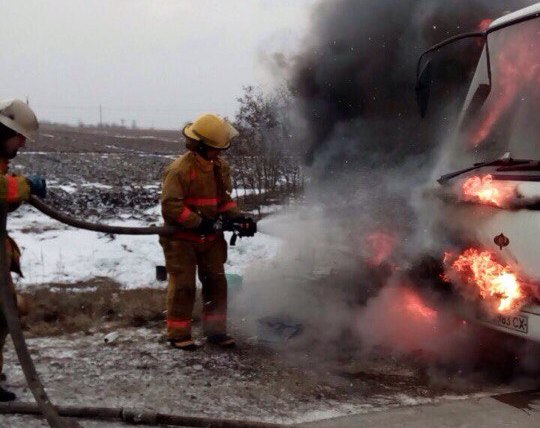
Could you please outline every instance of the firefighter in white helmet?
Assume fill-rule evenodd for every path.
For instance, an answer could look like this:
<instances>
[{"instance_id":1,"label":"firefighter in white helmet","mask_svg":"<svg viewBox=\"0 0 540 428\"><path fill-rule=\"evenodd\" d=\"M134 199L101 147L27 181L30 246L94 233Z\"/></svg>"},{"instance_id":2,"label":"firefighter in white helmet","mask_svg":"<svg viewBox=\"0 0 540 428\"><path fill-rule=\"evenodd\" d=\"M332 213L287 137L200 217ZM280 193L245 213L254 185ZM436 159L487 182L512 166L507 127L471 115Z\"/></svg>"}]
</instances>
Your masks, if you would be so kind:
<instances>
[{"instance_id":1,"label":"firefighter in white helmet","mask_svg":"<svg viewBox=\"0 0 540 428\"><path fill-rule=\"evenodd\" d=\"M225 347L234 346L235 341L227 332L227 283L223 266L227 258L227 245L222 232L215 225L220 216L246 223L246 227L253 227L253 222L242 216L231 196L230 165L218 155L230 147L231 141L238 133L226 120L214 114L207 113L200 116L193 122L184 127L183 133L188 151L169 165L164 172L161 202L165 224L181 226L182 230L173 236L164 236L159 239L164 251L169 280L167 299L167 334L170 344L177 349L191 350L197 348L191 336L191 322L196 290L196 271L202 284L203 307L202 314L203 333L209 342Z\"/></svg>"},{"instance_id":2,"label":"firefighter in white helmet","mask_svg":"<svg viewBox=\"0 0 540 428\"><path fill-rule=\"evenodd\" d=\"M37 135L38 127L38 122L32 109L25 102L15 99L0 100L0 201L8 205L8 211L13 211L32 194L42 197L46 197L46 187L45 180L38 176L25 177L8 174L9 161L17 155L19 149L25 146L26 140L34 140ZM6 241L9 269L22 276L19 263L20 251L14 240L8 237ZM2 351L5 340L9 332L4 315L0 306L0 374L2 370L3 360ZM0 387L0 402L11 401L15 399L15 394ZM21 312L23 299L16 295L12 282L10 282L14 298L16 297L19 304L19 312Z\"/></svg>"}]
</instances>

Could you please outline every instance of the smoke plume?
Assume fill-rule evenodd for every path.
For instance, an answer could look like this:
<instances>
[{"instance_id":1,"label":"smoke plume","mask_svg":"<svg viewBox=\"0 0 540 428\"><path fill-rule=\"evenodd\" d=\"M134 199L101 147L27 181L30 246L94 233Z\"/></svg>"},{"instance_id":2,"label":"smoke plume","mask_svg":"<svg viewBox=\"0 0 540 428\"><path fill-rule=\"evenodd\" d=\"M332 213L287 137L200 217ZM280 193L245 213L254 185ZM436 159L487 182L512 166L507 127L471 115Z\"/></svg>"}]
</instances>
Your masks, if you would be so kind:
<instances>
[{"instance_id":1,"label":"smoke plume","mask_svg":"<svg viewBox=\"0 0 540 428\"><path fill-rule=\"evenodd\" d=\"M401 285L401 279L420 254L427 232L418 228L418 198L434 166L434 157L456 118L459 99L463 98L480 53L477 44L467 45L457 61L436 63L442 72L444 84L434 90L452 101L430 106L430 121L421 121L416 104L414 90L417 58L428 47L458 33L478 30L487 20L532 3L518 0L440 0L337 0L320 2L312 12L312 25L301 52L285 64L283 55L277 55L280 70L285 70L302 122L296 128L296 137L306 148L306 159L311 177L304 206L261 221L260 230L283 238L284 242L277 259L256 266L246 275L250 288L241 297L252 313L259 316L280 315L299 319L311 334L305 341L315 350L316 343L323 343L324 352L329 353L328 343L339 343L337 350L348 340L369 347L386 346L401 354L423 347L435 355L457 355L449 351L452 336L464 357L472 343L466 339L463 325L441 316L436 297L423 303L421 295ZM401 325L397 331L389 327Z\"/></svg>"},{"instance_id":2,"label":"smoke plume","mask_svg":"<svg viewBox=\"0 0 540 428\"><path fill-rule=\"evenodd\" d=\"M389 0L339 0L331 2L322 2L313 12L313 27L305 41L305 49L296 58L292 67L291 85L307 123L309 147L308 161L335 160L338 168L344 166L340 163L355 154L359 158L353 160L372 166L378 166L377 161L385 167L393 162L402 163L407 157L427 153L437 145L436 133L441 126L426 126L418 116L414 98L415 72L418 57L428 47L458 33L478 30L484 19L494 19L509 10L515 10L532 2L517 0L510 1L488 0L459 1L407 0L397 2ZM459 46L464 50L458 58L440 65L444 69L445 91L452 94L467 87L466 77L477 60L474 45Z\"/></svg>"}]
</instances>

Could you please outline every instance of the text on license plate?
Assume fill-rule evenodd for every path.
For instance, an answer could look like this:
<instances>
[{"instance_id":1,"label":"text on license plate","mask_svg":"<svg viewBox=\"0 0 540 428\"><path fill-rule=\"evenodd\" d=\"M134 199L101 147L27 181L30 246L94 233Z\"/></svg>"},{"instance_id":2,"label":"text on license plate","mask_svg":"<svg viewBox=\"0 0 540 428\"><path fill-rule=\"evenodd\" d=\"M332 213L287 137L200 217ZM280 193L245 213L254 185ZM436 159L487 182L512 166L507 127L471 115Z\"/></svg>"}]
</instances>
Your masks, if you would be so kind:
<instances>
[{"instance_id":1,"label":"text on license plate","mask_svg":"<svg viewBox=\"0 0 540 428\"><path fill-rule=\"evenodd\" d=\"M528 317L520 315L504 315L500 314L495 318L490 320L489 322L498 326L511 330L517 331L523 333L528 333Z\"/></svg>"}]
</instances>

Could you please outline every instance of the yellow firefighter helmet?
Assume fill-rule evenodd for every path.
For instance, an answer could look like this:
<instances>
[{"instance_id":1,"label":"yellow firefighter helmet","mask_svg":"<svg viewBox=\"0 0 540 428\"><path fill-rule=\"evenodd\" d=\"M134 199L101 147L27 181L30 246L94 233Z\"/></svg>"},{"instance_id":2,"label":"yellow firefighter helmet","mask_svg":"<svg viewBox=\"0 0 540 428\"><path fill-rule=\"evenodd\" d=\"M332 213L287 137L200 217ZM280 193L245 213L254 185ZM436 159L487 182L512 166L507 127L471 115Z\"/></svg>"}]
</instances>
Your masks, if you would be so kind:
<instances>
[{"instance_id":1,"label":"yellow firefighter helmet","mask_svg":"<svg viewBox=\"0 0 540 428\"><path fill-rule=\"evenodd\" d=\"M30 107L22 101L18 99L9 99L7 100L0 100L0 123L21 135L32 141L36 138L39 125L36 116Z\"/></svg>"},{"instance_id":2,"label":"yellow firefighter helmet","mask_svg":"<svg viewBox=\"0 0 540 428\"><path fill-rule=\"evenodd\" d=\"M182 132L187 137L194 140L199 141L212 148L222 150L230 148L230 140L238 135L238 131L229 123L219 116L211 113L205 113L196 118L193 122L185 126Z\"/></svg>"}]
</instances>

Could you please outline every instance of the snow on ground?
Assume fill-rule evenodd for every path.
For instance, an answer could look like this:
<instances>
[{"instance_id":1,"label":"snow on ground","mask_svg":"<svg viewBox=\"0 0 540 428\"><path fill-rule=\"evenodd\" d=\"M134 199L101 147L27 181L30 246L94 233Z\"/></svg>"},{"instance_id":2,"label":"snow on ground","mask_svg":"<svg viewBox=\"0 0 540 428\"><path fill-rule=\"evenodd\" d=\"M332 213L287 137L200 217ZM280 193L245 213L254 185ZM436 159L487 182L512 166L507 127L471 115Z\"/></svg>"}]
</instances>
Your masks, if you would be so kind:
<instances>
[{"instance_id":1,"label":"snow on ground","mask_svg":"<svg viewBox=\"0 0 540 428\"><path fill-rule=\"evenodd\" d=\"M74 193L79 189L75 186L71 185L50 185L51 184L48 185L49 189L60 189L70 194Z\"/></svg>"},{"instance_id":2,"label":"snow on ground","mask_svg":"<svg viewBox=\"0 0 540 428\"><path fill-rule=\"evenodd\" d=\"M266 189L262 189L260 192L257 190L251 189L247 189L242 187L238 187L234 189L233 190L232 194L234 198L257 194L260 195L266 193Z\"/></svg>"},{"instance_id":3,"label":"snow on ground","mask_svg":"<svg viewBox=\"0 0 540 428\"><path fill-rule=\"evenodd\" d=\"M80 185L82 186L80 187L88 187L100 189L112 189L113 187L113 186L100 183L84 183Z\"/></svg>"},{"instance_id":4,"label":"snow on ground","mask_svg":"<svg viewBox=\"0 0 540 428\"><path fill-rule=\"evenodd\" d=\"M114 236L72 228L49 218L30 207L23 207L10 215L8 221L8 231L22 249L22 267L25 277L16 280L18 286L36 285L54 282L67 283L92 279L97 276L104 276L112 278L126 288L163 287L162 283L155 281L155 265L164 265L163 253L157 236L136 236L118 235ZM277 251L281 242L276 238L260 233L253 238L239 238L235 247L229 247L229 258L226 264L226 272L242 275L247 267L256 260L271 258ZM137 220L127 219L113 223L125 226L149 226ZM158 208L151 210L159 224ZM227 241L231 234L226 233Z\"/></svg>"},{"instance_id":5,"label":"snow on ground","mask_svg":"<svg viewBox=\"0 0 540 428\"><path fill-rule=\"evenodd\" d=\"M123 139L135 139L133 138L140 139L152 140L161 141L175 143L179 141L175 139L169 139L161 137L149 135L143 136L138 135L135 137L132 135L128 135L117 134L113 135L114 138ZM116 146L111 146L114 147Z\"/></svg>"},{"instance_id":6,"label":"snow on ground","mask_svg":"<svg viewBox=\"0 0 540 428\"><path fill-rule=\"evenodd\" d=\"M257 214L270 214L282 211L284 206L280 205L272 204L270 205L266 205L262 206L257 209L251 211L252 213Z\"/></svg>"},{"instance_id":7,"label":"snow on ground","mask_svg":"<svg viewBox=\"0 0 540 428\"><path fill-rule=\"evenodd\" d=\"M238 349L226 351L206 345L194 353L178 352L161 341L162 327L147 329L120 329L118 339L105 345L102 333L68 335L60 337L33 338L28 341L39 374L53 402L59 404L116 407L134 407L166 413L267 421L283 423L298 423L400 407L478 396L475 392L453 395L430 392L428 385L419 384L413 372L399 382L378 384L359 377L351 378L319 371L314 364L307 366L291 366L278 354L262 348L251 338L239 337ZM10 341L5 354L7 381L5 386L16 393L21 401L32 401ZM393 363L380 369L386 372L395 371L397 367ZM402 381L411 385L403 391Z\"/></svg>"}]
</instances>

